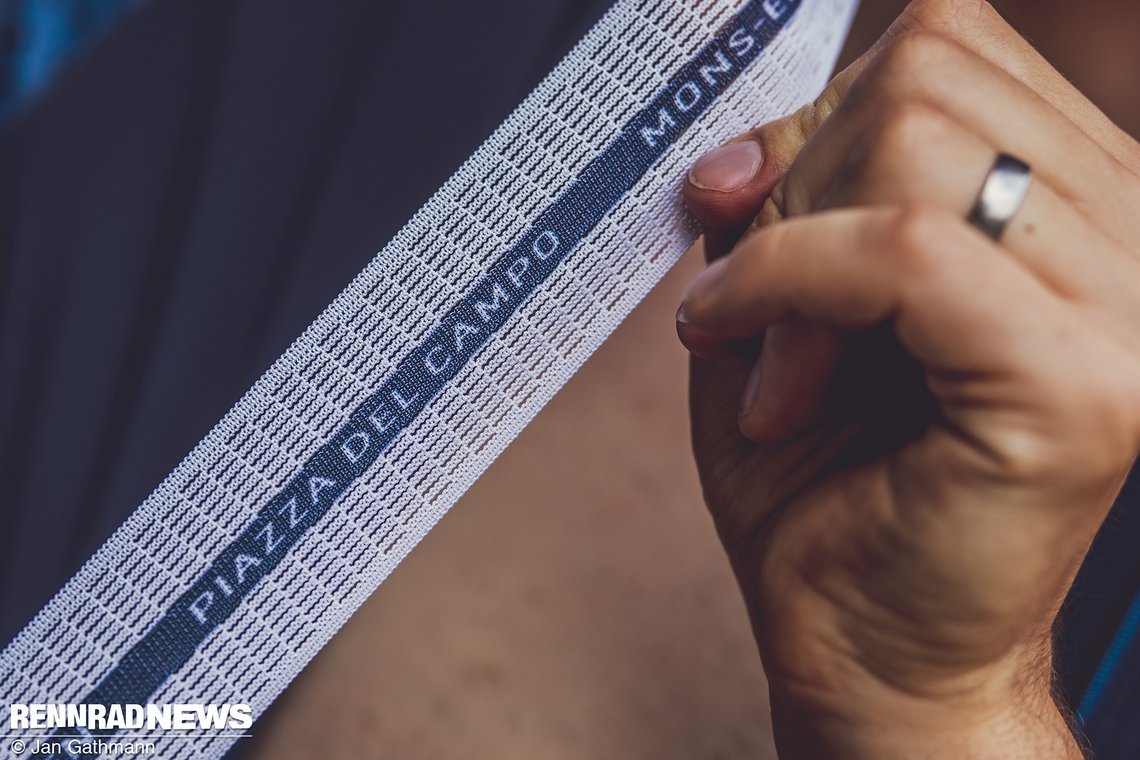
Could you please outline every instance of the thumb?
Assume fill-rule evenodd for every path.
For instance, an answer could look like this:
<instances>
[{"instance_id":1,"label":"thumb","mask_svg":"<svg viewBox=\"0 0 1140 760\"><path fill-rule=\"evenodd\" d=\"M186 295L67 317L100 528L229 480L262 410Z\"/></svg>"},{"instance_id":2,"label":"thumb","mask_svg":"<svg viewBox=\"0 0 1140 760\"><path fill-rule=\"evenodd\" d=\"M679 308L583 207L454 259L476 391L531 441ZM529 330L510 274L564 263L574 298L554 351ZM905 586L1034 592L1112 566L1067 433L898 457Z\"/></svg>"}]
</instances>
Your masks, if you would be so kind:
<instances>
[{"instance_id":1,"label":"thumb","mask_svg":"<svg viewBox=\"0 0 1140 760\"><path fill-rule=\"evenodd\" d=\"M911 27L904 13L867 52L832 79L818 97L792 114L749 131L703 156L692 167L683 188L684 199L692 215L705 226L709 241L706 250L711 260L723 254L755 218L788 171L803 147L827 120L845 97L856 79L883 48Z\"/></svg>"}]
</instances>

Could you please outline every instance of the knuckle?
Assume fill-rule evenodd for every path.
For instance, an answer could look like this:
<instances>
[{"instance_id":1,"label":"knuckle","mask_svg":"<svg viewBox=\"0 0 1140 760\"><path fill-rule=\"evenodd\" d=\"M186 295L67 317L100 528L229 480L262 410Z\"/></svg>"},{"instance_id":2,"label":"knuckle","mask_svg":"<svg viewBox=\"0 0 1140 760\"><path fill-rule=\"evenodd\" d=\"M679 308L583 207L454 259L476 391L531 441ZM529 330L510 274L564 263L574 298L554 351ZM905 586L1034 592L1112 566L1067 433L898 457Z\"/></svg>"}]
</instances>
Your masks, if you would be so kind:
<instances>
[{"instance_id":1,"label":"knuckle","mask_svg":"<svg viewBox=\"0 0 1140 760\"><path fill-rule=\"evenodd\" d=\"M937 243L957 234L957 220L944 211L930 206L915 205L902 208L891 218L887 234L887 244L883 250L895 258L907 268L926 272L942 264L943 257L939 256Z\"/></svg>"},{"instance_id":2,"label":"knuckle","mask_svg":"<svg viewBox=\"0 0 1140 760\"><path fill-rule=\"evenodd\" d=\"M1009 483L1035 483L1051 481L1056 475L1059 467L1071 467L1073 463L1060 454L1054 441L1034 429L1019 427L1012 427L1007 429L990 433L990 442L999 463L998 478Z\"/></svg>"},{"instance_id":3,"label":"knuckle","mask_svg":"<svg viewBox=\"0 0 1140 760\"><path fill-rule=\"evenodd\" d=\"M1089 394L1096 406L1093 417L1099 421L1098 432L1092 439L1102 446L1101 460L1108 470L1108 475L1119 474L1120 469L1130 467L1140 450L1140 367L1136 361L1127 362L1126 370L1106 378L1104 383Z\"/></svg>"},{"instance_id":4,"label":"knuckle","mask_svg":"<svg viewBox=\"0 0 1140 760\"><path fill-rule=\"evenodd\" d=\"M924 31L909 31L900 35L888 43L853 85L843 106L859 112L877 113L893 104L911 101L927 101L932 78L949 76L946 70L954 68L954 58L962 53L957 44L938 35Z\"/></svg>"},{"instance_id":5,"label":"knuckle","mask_svg":"<svg viewBox=\"0 0 1140 760\"><path fill-rule=\"evenodd\" d=\"M890 83L912 80L916 75L926 74L936 69L956 51L955 44L942 36L928 31L911 31L901 35L888 44L879 57L878 67L885 80Z\"/></svg>"},{"instance_id":6,"label":"knuckle","mask_svg":"<svg viewBox=\"0 0 1140 760\"><path fill-rule=\"evenodd\" d=\"M888 107L879 119L876 128L876 144L893 151L904 150L918 150L927 146L932 135L946 131L947 120L941 113L929 106L916 102L904 102Z\"/></svg>"},{"instance_id":7,"label":"knuckle","mask_svg":"<svg viewBox=\"0 0 1140 760\"><path fill-rule=\"evenodd\" d=\"M903 12L902 19L910 28L957 30L990 14L996 13L989 2L982 0L912 0Z\"/></svg>"},{"instance_id":8,"label":"knuckle","mask_svg":"<svg viewBox=\"0 0 1140 760\"><path fill-rule=\"evenodd\" d=\"M1020 448L1007 442L1006 450L1018 476L1046 479L1069 473L1069 477L1098 489L1109 483L1117 485L1136 459L1140 438L1140 381L1136 380L1135 366L1128 362L1130 372L1119 372L1121 363L1116 353L1098 352L1074 363L1097 369L1078 373L1047 383L1042 395L1057 416L1056 429L1051 436L1038 435L1035 445L1025 441Z\"/></svg>"},{"instance_id":9,"label":"knuckle","mask_svg":"<svg viewBox=\"0 0 1140 760\"><path fill-rule=\"evenodd\" d=\"M905 169L902 178L910 177L915 166L926 160L931 145L936 145L947 129L946 119L933 108L917 102L905 102L889 106L872 126L866 147L855 159L858 163L857 172L864 177L900 174L900 170Z\"/></svg>"}]
</instances>

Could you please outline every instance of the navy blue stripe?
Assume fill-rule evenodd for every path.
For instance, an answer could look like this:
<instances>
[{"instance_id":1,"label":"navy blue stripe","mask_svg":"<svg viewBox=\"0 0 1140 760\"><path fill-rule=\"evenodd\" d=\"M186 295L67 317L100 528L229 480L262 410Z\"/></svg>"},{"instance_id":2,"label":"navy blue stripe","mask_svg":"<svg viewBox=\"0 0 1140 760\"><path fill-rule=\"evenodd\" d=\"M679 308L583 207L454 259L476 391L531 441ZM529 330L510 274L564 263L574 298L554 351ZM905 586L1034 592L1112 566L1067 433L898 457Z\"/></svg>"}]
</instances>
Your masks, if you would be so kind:
<instances>
[{"instance_id":1,"label":"navy blue stripe","mask_svg":"<svg viewBox=\"0 0 1140 760\"><path fill-rule=\"evenodd\" d=\"M550 206L504 256L496 261L482 279L450 310L423 343L409 353L379 389L367 399L279 493L91 692L84 702L107 704L143 704L168 678L184 666L204 640L240 603L410 424L566 258L730 84L759 55L792 18L803 0L751 0L676 74Z\"/></svg>"}]
</instances>

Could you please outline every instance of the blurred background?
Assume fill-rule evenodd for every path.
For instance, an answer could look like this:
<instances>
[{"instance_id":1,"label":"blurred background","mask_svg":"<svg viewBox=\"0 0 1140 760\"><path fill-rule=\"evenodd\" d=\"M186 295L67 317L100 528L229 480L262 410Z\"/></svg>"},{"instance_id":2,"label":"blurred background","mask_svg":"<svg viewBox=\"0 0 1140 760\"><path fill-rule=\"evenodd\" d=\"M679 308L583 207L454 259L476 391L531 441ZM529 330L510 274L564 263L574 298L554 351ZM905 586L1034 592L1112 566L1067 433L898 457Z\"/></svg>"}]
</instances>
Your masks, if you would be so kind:
<instances>
[{"instance_id":1,"label":"blurred background","mask_svg":"<svg viewBox=\"0 0 1140 760\"><path fill-rule=\"evenodd\" d=\"M0 641L10 638L607 8L609 0L0 0L0 484ZM741 601L703 507L688 448L686 358L673 336L673 314L686 282L700 266L700 251L691 253L282 697L234 757L551 758L774 758L764 681ZM1008 0L998 8L1119 124L1140 135L1140 5L1131 0ZM1124 502L1114 514L1066 611L1060 666L1064 690L1080 695L1125 618L1140 580L1139 511ZM868 47L904 6L900 0L865 0L844 60ZM1106 724L1088 730L1102 757L1140 757L1140 744Z\"/></svg>"}]
</instances>

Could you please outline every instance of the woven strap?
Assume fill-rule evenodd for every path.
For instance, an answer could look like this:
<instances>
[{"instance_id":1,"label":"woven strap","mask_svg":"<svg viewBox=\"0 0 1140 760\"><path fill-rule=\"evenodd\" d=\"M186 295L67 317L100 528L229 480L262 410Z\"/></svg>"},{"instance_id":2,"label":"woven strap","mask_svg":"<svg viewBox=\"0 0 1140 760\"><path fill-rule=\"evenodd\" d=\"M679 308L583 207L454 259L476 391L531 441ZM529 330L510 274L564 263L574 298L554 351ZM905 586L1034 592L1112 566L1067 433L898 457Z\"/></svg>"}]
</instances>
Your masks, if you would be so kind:
<instances>
[{"instance_id":1,"label":"woven strap","mask_svg":"<svg viewBox=\"0 0 1140 760\"><path fill-rule=\"evenodd\" d=\"M679 188L687 167L702 153L756 124L781 116L806 101L825 84L853 13L855 0L619 0L566 58L289 348L0 655L0 694L8 704L249 704L259 716L689 247L698 233L680 205ZM161 758L211 758L223 755L233 739L152 732ZM116 731L91 730L104 739Z\"/></svg>"}]
</instances>

